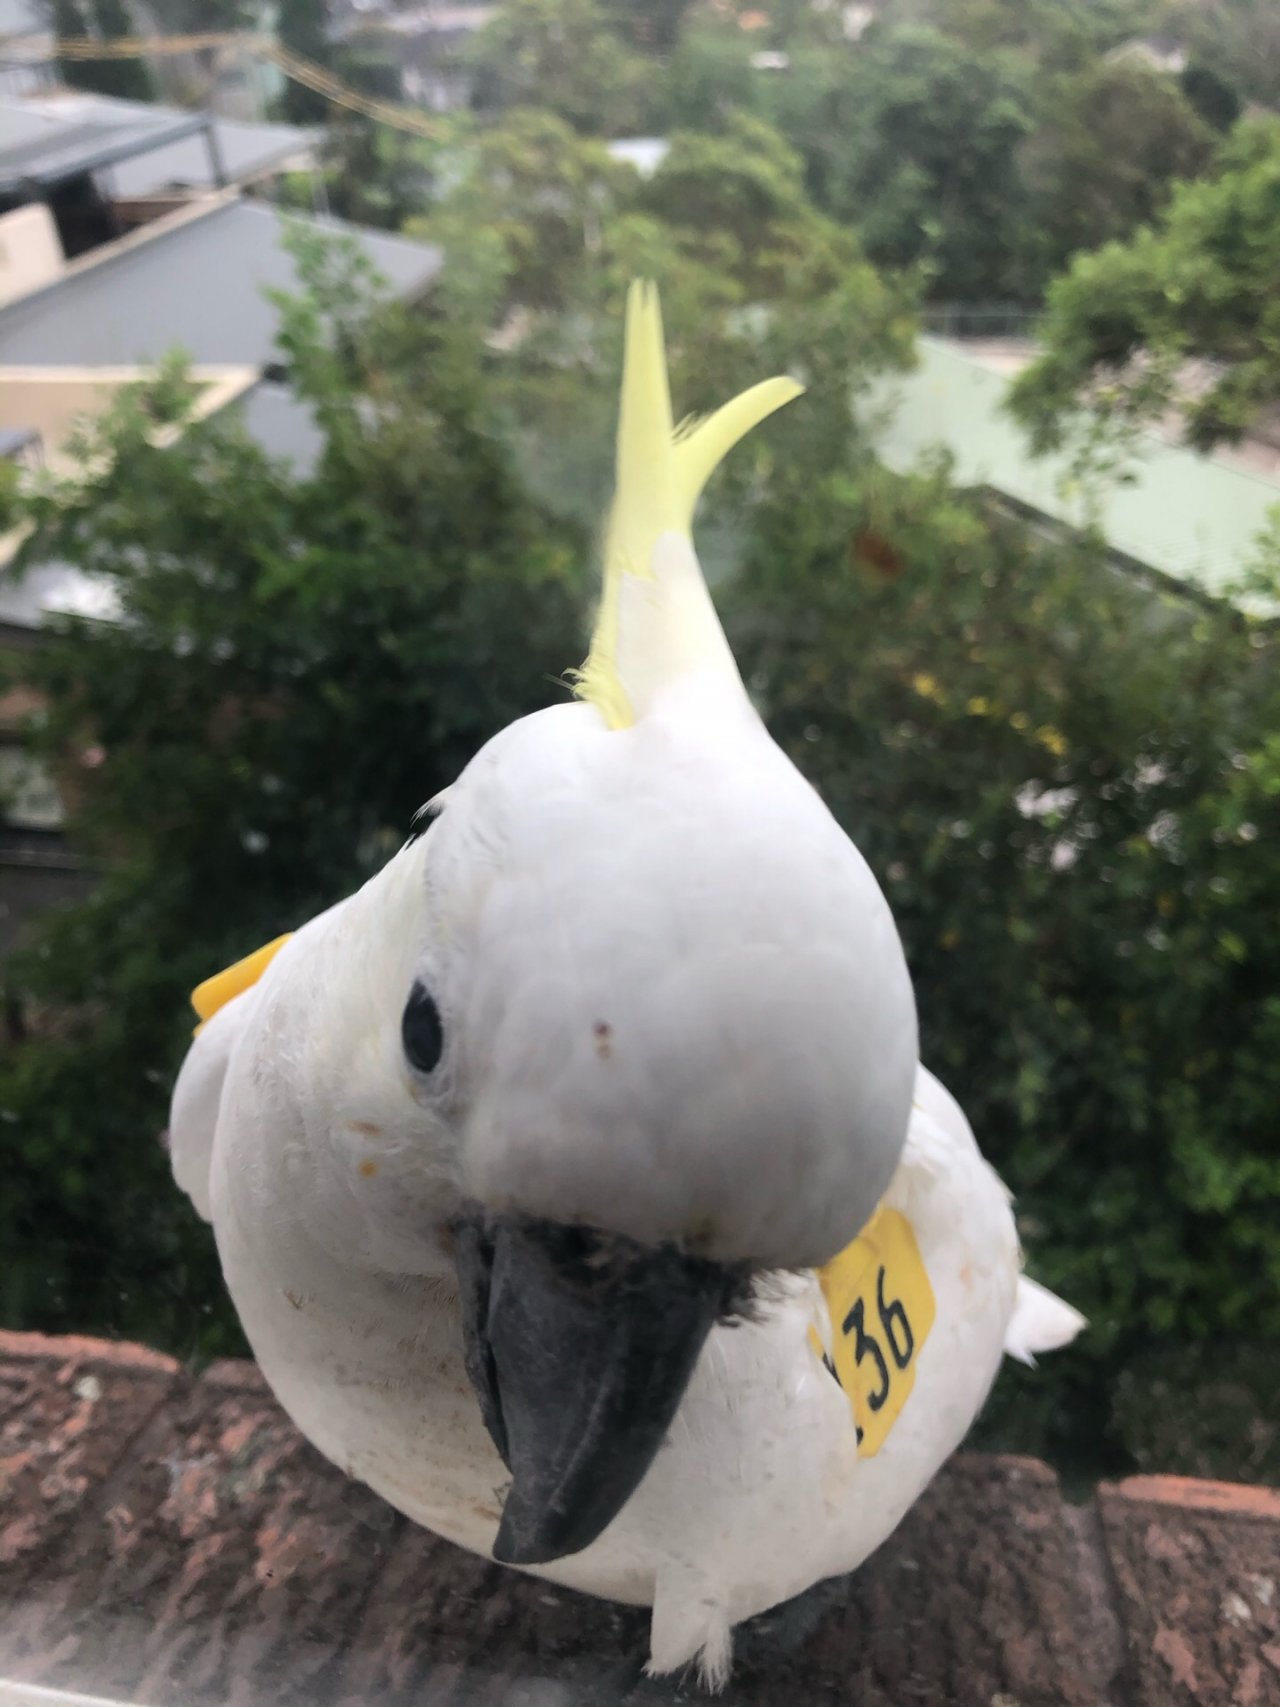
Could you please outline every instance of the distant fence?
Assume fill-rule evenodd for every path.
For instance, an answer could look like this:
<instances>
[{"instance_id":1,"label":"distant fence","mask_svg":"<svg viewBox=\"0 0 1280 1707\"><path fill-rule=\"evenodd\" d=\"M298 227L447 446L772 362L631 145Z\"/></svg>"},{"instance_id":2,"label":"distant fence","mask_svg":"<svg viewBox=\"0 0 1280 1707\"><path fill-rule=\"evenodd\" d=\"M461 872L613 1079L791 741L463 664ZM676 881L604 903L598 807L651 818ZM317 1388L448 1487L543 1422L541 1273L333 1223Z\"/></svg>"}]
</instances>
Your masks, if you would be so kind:
<instances>
[{"instance_id":1,"label":"distant fence","mask_svg":"<svg viewBox=\"0 0 1280 1707\"><path fill-rule=\"evenodd\" d=\"M1041 316L1041 310L1019 304L933 304L925 307L920 315L923 328L928 332L961 340L977 340L1001 338L1034 338Z\"/></svg>"}]
</instances>

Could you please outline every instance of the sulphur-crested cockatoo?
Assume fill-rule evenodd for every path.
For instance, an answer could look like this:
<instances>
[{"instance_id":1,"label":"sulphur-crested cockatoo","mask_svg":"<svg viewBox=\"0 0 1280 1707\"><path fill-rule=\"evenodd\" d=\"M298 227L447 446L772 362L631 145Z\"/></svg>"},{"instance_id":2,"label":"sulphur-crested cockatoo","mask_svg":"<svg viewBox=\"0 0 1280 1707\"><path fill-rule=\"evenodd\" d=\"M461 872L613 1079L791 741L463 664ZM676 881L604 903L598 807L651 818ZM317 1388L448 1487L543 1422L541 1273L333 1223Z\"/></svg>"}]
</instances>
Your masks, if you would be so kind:
<instances>
[{"instance_id":1,"label":"sulphur-crested cockatoo","mask_svg":"<svg viewBox=\"0 0 1280 1707\"><path fill-rule=\"evenodd\" d=\"M743 434L801 390L786 378L760 384L696 426L673 429L656 292L638 285L629 300L614 502L598 623L576 702L526 717L493 737L433 808L432 823L357 893L196 991L200 1027L174 1091L170 1138L176 1178L213 1226L230 1295L267 1379L294 1421L329 1458L416 1520L465 1547L591 1593L653 1606L651 1667L663 1672L697 1658L711 1684L726 1676L734 1624L863 1559L887 1536L973 1420L1006 1349L1024 1357L1073 1337L1078 1315L1023 1279L1009 1200L948 1093L918 1065L913 992L890 910L859 852L768 734L745 693L690 542L691 513L707 476Z\"/></svg>"}]
</instances>

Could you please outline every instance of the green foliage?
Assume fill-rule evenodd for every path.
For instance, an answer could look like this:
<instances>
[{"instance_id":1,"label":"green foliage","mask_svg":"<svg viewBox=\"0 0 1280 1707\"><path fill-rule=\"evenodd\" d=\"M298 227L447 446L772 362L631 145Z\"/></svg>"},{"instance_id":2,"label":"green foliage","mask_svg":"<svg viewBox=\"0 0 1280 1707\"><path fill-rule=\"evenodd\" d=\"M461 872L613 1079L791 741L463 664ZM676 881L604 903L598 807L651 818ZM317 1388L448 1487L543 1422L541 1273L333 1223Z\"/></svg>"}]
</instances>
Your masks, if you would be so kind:
<instances>
[{"instance_id":1,"label":"green foliage","mask_svg":"<svg viewBox=\"0 0 1280 1707\"><path fill-rule=\"evenodd\" d=\"M97 865L101 880L88 901L56 916L8 974L30 1038L0 1063L0 1115L6 1134L6 1186L0 1206L7 1320L81 1330L93 1324L191 1352L235 1344L210 1242L174 1189L160 1141L170 1085L193 1023L186 994L201 977L329 904L378 868L403 840L416 807L452 778L494 729L559 694L553 679L581 656L580 539L526 497L488 424L475 340L389 311L367 321L370 284L351 260L307 254L312 293L284 306L282 344L295 385L320 425L325 445L314 475L299 480L271 462L232 417L194 424L170 450L154 446L157 425L182 414L190 394L174 370L123 400L82 442L86 469L29 500L30 558L57 556L103 579L120 600L120 622L58 621L47 644L12 660L12 672L48 696L49 714L31 741L65 781L77 844Z\"/></svg>"},{"instance_id":2,"label":"green foliage","mask_svg":"<svg viewBox=\"0 0 1280 1707\"><path fill-rule=\"evenodd\" d=\"M1245 97L1272 108L1280 107L1280 10L1272 0L1174 0L1169 21L1191 48L1196 61L1211 68Z\"/></svg>"},{"instance_id":3,"label":"green foliage","mask_svg":"<svg viewBox=\"0 0 1280 1707\"><path fill-rule=\"evenodd\" d=\"M422 212L435 195L436 169L442 144L394 129L354 114L343 113L333 120L326 133L321 162L329 209L335 215L357 224L396 231ZM309 174L302 174L297 185L297 202L310 210L314 191Z\"/></svg>"},{"instance_id":4,"label":"green foliage","mask_svg":"<svg viewBox=\"0 0 1280 1707\"><path fill-rule=\"evenodd\" d=\"M844 86L836 89L825 122L831 159L824 172L833 213L856 224L871 260L897 267L924 261L932 273L937 294L951 300L1017 296L1021 290L1019 246L1012 234L1026 225L1025 197L1018 175L1015 151L1034 123L1025 67L1004 52L977 52L931 29L905 29L884 35L852 60Z\"/></svg>"},{"instance_id":5,"label":"green foliage","mask_svg":"<svg viewBox=\"0 0 1280 1707\"><path fill-rule=\"evenodd\" d=\"M799 160L781 137L760 121L734 114L723 136L678 133L659 172L648 182L548 113L519 111L460 151L453 191L417 230L442 244L446 260L437 295L446 313L469 320L505 352L487 378L532 488L591 528L597 524L607 499L620 344L618 310L633 276L660 279L671 336L672 379L687 410L713 408L764 372L796 363L833 402L832 437L820 455L836 455L851 393L870 370L911 359L911 299L868 266L853 236L827 219L804 198ZM818 419L812 393L807 418Z\"/></svg>"},{"instance_id":6,"label":"green foliage","mask_svg":"<svg viewBox=\"0 0 1280 1707\"><path fill-rule=\"evenodd\" d=\"M154 99L154 89L145 63L141 59L101 60L59 59L59 73L69 86L107 95L144 101ZM128 37L135 33L123 0L52 0L51 17L55 35L63 40L94 36L106 40Z\"/></svg>"},{"instance_id":7,"label":"green foliage","mask_svg":"<svg viewBox=\"0 0 1280 1707\"><path fill-rule=\"evenodd\" d=\"M1188 101L1208 126L1221 133L1229 132L1243 112L1243 101L1235 87L1209 65L1197 60L1191 60L1180 75L1179 84Z\"/></svg>"},{"instance_id":8,"label":"green foliage","mask_svg":"<svg viewBox=\"0 0 1280 1707\"><path fill-rule=\"evenodd\" d=\"M453 179L453 188L429 218L415 222L411 229L443 243L450 261L443 301L489 321L503 308L519 305L536 310L563 310L572 299L582 272L599 248L603 225L624 202L638 180L632 168L612 160L601 142L578 136L566 122L547 111L522 109L460 148L444 173Z\"/></svg>"},{"instance_id":9,"label":"green foliage","mask_svg":"<svg viewBox=\"0 0 1280 1707\"><path fill-rule=\"evenodd\" d=\"M644 61L626 44L601 0L505 0L495 17L478 34L467 57L476 76L474 104L489 112L536 105L589 135L615 136L633 134L643 107L643 88L649 71Z\"/></svg>"},{"instance_id":10,"label":"green foliage","mask_svg":"<svg viewBox=\"0 0 1280 1707\"><path fill-rule=\"evenodd\" d=\"M800 157L803 183L789 179L797 213L819 212L856 232L865 253L881 266L918 269L940 301L1034 302L1075 251L1126 235L1161 209L1174 181L1201 171L1213 150L1211 131L1177 81L1138 62L1108 63L1101 55L1152 12L1143 2L1009 5L1000 0L948 0L890 7L856 44L843 39L838 9L818 13L808 3L771 7L767 28L744 30L730 11L658 6L651 17L598 0L508 0L468 49L482 122L513 136L531 112L589 138L641 133L704 138L736 136L753 120L771 126ZM375 220L438 219L427 184L396 146L361 146L357 127L347 154L335 154L328 175L334 202ZM1222 123L1231 94L1199 69L1185 81L1215 122ZM787 68L763 71L752 62L763 45L783 51ZM659 38L670 43L660 54L635 52ZM668 220L651 197L648 210ZM547 140L530 134L538 153Z\"/></svg>"},{"instance_id":11,"label":"green foliage","mask_svg":"<svg viewBox=\"0 0 1280 1707\"><path fill-rule=\"evenodd\" d=\"M1161 416L1175 403L1183 406L1187 440L1200 449L1242 436L1260 409L1280 396L1280 311L1274 287L1280 275L1280 119L1243 124L1221 148L1214 176L1178 187L1160 224L1140 230L1132 240L1081 256L1050 291L1041 354L1013 387L1011 402L1041 448L1057 446L1075 429L1085 404L1094 419L1119 432ZM1192 359L1213 365L1196 393L1184 383L1185 364Z\"/></svg>"},{"instance_id":12,"label":"green foliage","mask_svg":"<svg viewBox=\"0 0 1280 1707\"><path fill-rule=\"evenodd\" d=\"M651 119L655 130L687 129L713 133L722 128L730 113L754 111L759 104L760 78L751 66L752 40L729 19L700 11L685 27L656 89Z\"/></svg>"},{"instance_id":13,"label":"green foliage","mask_svg":"<svg viewBox=\"0 0 1280 1707\"><path fill-rule=\"evenodd\" d=\"M1213 135L1176 82L1141 63L1102 61L1044 80L1038 88L1038 124L1022 150L1020 170L1030 196L1030 214L1037 257L1035 276L1042 281L1065 266L1075 252L1125 237L1157 216L1177 180L1196 176L1206 168L1213 151Z\"/></svg>"},{"instance_id":14,"label":"green foliage","mask_svg":"<svg viewBox=\"0 0 1280 1707\"><path fill-rule=\"evenodd\" d=\"M639 206L674 229L683 255L735 283L748 300L772 299L783 293L806 297L830 285L849 268L862 262L861 250L850 234L820 213L806 198L801 158L780 134L760 119L732 113L721 136L679 131L671 137L669 154L639 196Z\"/></svg>"},{"instance_id":15,"label":"green foliage","mask_svg":"<svg viewBox=\"0 0 1280 1707\"><path fill-rule=\"evenodd\" d=\"M1201 171L1211 154L1211 134L1176 83L1139 63L1108 63L1078 17L983 6L943 9L930 25L886 21L869 32L856 50L800 49L790 75L769 81L762 107L804 154L808 189L819 204L856 227L872 260L898 266L921 262L931 273L931 294L946 301L1032 301L1075 251L1126 234L1160 208L1175 179Z\"/></svg>"},{"instance_id":16,"label":"green foliage","mask_svg":"<svg viewBox=\"0 0 1280 1707\"><path fill-rule=\"evenodd\" d=\"M957 1093L988 1156L1013 1187L1032 1270L1091 1318L1079 1349L1005 1382L990 1424L1002 1439L1092 1462L1139 1446L1132 1396L1122 1406L1116 1378L1150 1357L1211 1372L1226 1347L1273 1346L1280 1331L1280 1158L1273 1135L1280 1080L1280 922L1273 904L1280 819L1280 642L1233 617L1164 601L1111 570L1085 545L1035 543L1022 526L952 492L943 472L906 481L847 469L807 483L805 504L768 505L755 519L748 570L735 592L731 638L776 736L817 785L881 877L909 951L922 1025L922 1056ZM1185 1446L1238 1473L1220 1430ZM1259 1417L1269 1401L1261 1384L1249 1402Z\"/></svg>"},{"instance_id":17,"label":"green foliage","mask_svg":"<svg viewBox=\"0 0 1280 1707\"><path fill-rule=\"evenodd\" d=\"M291 53L323 68L330 68L332 57L327 29L328 11L326 0L279 0L276 9L276 34L281 46ZM281 118L296 125L324 124L332 115L331 104L324 96L290 79L286 81L279 105Z\"/></svg>"},{"instance_id":18,"label":"green foliage","mask_svg":"<svg viewBox=\"0 0 1280 1707\"><path fill-rule=\"evenodd\" d=\"M620 24L628 28L633 44L640 50L657 54L668 54L678 39L686 16L695 0L627 0L626 6L615 6L614 14Z\"/></svg>"},{"instance_id":19,"label":"green foliage","mask_svg":"<svg viewBox=\"0 0 1280 1707\"><path fill-rule=\"evenodd\" d=\"M428 218L414 222L413 230L441 242L447 252L442 300L495 323L515 309L563 316L615 307L628 278L647 269L678 298L734 305L807 302L851 273L872 278L856 239L807 201L800 158L779 133L757 118L731 111L722 134L675 132L665 159L650 181L609 156L602 143L575 134L566 123L541 110L524 109L466 144L440 170L454 185ZM886 305L893 293L879 287Z\"/></svg>"}]
</instances>

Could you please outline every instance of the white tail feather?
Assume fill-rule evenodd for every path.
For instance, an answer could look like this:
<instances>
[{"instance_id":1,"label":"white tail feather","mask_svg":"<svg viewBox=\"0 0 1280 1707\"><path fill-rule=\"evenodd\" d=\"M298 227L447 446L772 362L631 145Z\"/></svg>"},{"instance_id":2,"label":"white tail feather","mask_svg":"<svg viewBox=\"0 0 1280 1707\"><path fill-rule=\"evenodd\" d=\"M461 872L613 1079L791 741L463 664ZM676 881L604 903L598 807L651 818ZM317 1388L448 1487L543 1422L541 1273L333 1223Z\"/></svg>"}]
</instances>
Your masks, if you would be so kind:
<instances>
[{"instance_id":1,"label":"white tail feather","mask_svg":"<svg viewBox=\"0 0 1280 1707\"><path fill-rule=\"evenodd\" d=\"M1069 1344L1086 1325L1086 1320L1080 1312L1043 1286L1023 1275L1018 1282L1014 1311L1006 1331L1004 1350L1006 1354L1029 1366L1035 1366L1035 1354L1059 1349Z\"/></svg>"}]
</instances>

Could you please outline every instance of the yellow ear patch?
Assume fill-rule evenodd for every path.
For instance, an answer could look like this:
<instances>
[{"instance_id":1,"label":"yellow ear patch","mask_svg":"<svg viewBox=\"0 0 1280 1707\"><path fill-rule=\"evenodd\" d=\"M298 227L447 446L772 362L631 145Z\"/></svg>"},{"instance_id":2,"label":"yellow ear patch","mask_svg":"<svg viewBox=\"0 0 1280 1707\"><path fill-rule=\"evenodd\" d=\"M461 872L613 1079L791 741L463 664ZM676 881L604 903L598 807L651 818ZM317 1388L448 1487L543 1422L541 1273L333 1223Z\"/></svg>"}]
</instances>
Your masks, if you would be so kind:
<instances>
[{"instance_id":1,"label":"yellow ear patch","mask_svg":"<svg viewBox=\"0 0 1280 1707\"><path fill-rule=\"evenodd\" d=\"M196 1027L197 1034L205 1023L223 1006L255 983L283 945L290 940L292 934L287 932L199 984L190 996L191 1003L202 1024Z\"/></svg>"}]
</instances>

